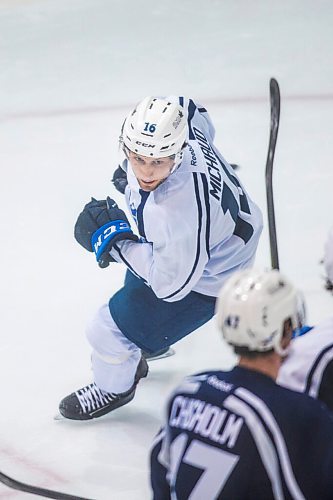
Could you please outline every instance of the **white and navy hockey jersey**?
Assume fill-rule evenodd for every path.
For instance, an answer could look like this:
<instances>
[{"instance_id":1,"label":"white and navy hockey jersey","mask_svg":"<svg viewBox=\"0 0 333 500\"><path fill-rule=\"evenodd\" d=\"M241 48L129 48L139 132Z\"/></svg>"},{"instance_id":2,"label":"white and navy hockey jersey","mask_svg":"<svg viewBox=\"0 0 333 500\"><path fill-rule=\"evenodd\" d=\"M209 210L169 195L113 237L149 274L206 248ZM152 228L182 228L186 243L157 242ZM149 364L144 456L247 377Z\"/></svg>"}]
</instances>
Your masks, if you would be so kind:
<instances>
[{"instance_id":1,"label":"white and navy hockey jersey","mask_svg":"<svg viewBox=\"0 0 333 500\"><path fill-rule=\"evenodd\" d=\"M309 394L312 398L317 398L326 403L329 408L333 411L333 316L332 316L311 329L305 334L295 338L292 342L289 352L280 369L277 381L280 384L291 389Z\"/></svg>"},{"instance_id":2,"label":"white and navy hockey jersey","mask_svg":"<svg viewBox=\"0 0 333 500\"><path fill-rule=\"evenodd\" d=\"M322 403L307 396L279 386L266 375L237 366L229 372L213 371L189 377L173 394L168 403L165 425L155 439L151 453L151 483L154 500L217 500L291 500L327 500L333 498L333 416Z\"/></svg>"},{"instance_id":3,"label":"white and navy hockey jersey","mask_svg":"<svg viewBox=\"0 0 333 500\"><path fill-rule=\"evenodd\" d=\"M250 198L233 170L221 155L213 143L215 131L207 111L203 108L196 105L192 100L180 97L169 99L180 102L188 114L189 138L181 164L156 190L149 192L141 190L128 161L127 168L128 184L126 188L126 199L141 238L141 244L127 240L117 244L110 254L118 262L124 262L132 272L143 279L152 289L157 297L167 301L178 301L184 297L192 290L209 296L216 297L224 282L233 271L252 265L262 227L262 215L260 210Z\"/></svg>"}]
</instances>

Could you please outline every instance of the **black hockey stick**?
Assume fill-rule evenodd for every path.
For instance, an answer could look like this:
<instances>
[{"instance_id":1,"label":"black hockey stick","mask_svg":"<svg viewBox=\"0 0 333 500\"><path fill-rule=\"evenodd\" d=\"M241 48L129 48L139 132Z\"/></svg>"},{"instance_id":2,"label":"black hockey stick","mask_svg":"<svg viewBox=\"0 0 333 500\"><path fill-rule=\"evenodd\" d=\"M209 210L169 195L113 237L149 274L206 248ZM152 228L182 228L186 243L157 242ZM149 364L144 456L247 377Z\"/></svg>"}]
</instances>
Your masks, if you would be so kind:
<instances>
[{"instance_id":1,"label":"black hockey stick","mask_svg":"<svg viewBox=\"0 0 333 500\"><path fill-rule=\"evenodd\" d=\"M59 492L38 487L17 481L6 475L0 472L0 482L13 489L29 493L36 495L59 500L92 500L85 498L71 495Z\"/></svg>"},{"instance_id":2,"label":"black hockey stick","mask_svg":"<svg viewBox=\"0 0 333 500\"><path fill-rule=\"evenodd\" d=\"M280 92L278 83L273 77L270 80L270 129L270 134L265 174L268 221L271 259L271 264L273 269L279 269L279 263L277 241L274 206L272 182L273 166L274 157L276 145L279 126L280 112Z\"/></svg>"}]
</instances>

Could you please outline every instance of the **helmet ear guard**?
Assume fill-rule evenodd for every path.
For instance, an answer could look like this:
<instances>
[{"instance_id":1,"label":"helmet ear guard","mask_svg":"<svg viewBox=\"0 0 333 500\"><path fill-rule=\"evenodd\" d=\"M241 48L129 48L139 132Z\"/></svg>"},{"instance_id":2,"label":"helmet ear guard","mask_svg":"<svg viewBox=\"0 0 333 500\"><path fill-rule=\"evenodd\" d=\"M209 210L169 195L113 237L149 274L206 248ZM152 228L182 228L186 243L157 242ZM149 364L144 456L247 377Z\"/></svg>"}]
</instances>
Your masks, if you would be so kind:
<instances>
[{"instance_id":1,"label":"helmet ear guard","mask_svg":"<svg viewBox=\"0 0 333 500\"><path fill-rule=\"evenodd\" d=\"M187 143L185 141L184 143L181 150L177 153L175 155L174 164L170 172L170 174L177 170L177 169L180 165L182 161L185 149L187 147Z\"/></svg>"},{"instance_id":2,"label":"helmet ear guard","mask_svg":"<svg viewBox=\"0 0 333 500\"><path fill-rule=\"evenodd\" d=\"M301 298L292 284L277 270L273 270L261 272L250 268L234 274L226 283L222 289L216 305L217 322L225 340L234 347L244 347L251 351L265 352L274 349L279 355L285 355L288 349L282 349L281 342L284 332L286 320L290 319L293 330L299 327L299 310Z\"/></svg>"}]
</instances>

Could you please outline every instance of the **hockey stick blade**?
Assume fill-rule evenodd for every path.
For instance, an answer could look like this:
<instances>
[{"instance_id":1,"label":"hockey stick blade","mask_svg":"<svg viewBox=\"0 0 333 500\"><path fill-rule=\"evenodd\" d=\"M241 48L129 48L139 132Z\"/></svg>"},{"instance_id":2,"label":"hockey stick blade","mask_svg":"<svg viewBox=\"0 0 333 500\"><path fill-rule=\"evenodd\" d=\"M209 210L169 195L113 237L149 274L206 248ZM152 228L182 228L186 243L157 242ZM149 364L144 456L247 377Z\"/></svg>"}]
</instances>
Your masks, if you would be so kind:
<instances>
[{"instance_id":1,"label":"hockey stick blade","mask_svg":"<svg viewBox=\"0 0 333 500\"><path fill-rule=\"evenodd\" d=\"M71 495L52 490L50 490L20 482L0 472L0 482L13 489L29 493L46 498L51 498L59 500L92 500L85 498Z\"/></svg>"},{"instance_id":2,"label":"hockey stick blade","mask_svg":"<svg viewBox=\"0 0 333 500\"><path fill-rule=\"evenodd\" d=\"M268 150L265 173L266 189L267 207L268 221L271 263L272 269L279 269L279 264L276 229L274 205L272 181L273 173L273 165L276 146L279 127L280 115L280 92L278 83L274 78L270 78L270 134Z\"/></svg>"}]
</instances>

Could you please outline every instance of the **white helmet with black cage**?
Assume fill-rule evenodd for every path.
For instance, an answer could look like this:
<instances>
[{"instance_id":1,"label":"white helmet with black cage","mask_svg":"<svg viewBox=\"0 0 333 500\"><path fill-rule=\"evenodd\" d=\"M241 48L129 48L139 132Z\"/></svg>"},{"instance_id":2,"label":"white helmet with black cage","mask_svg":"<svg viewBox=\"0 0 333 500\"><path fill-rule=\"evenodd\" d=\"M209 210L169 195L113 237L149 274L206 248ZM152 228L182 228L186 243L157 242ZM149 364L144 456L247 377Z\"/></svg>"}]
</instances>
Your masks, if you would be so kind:
<instances>
[{"instance_id":1,"label":"white helmet with black cage","mask_svg":"<svg viewBox=\"0 0 333 500\"><path fill-rule=\"evenodd\" d=\"M273 349L283 357L288 351L280 346L286 320L290 319L292 328L296 330L300 325L300 311L304 306L296 289L278 270L260 271L248 269L235 273L226 283L222 289L218 299L216 309L218 325L226 342L235 347L244 347L251 351L265 352Z\"/></svg>"},{"instance_id":2,"label":"white helmet with black cage","mask_svg":"<svg viewBox=\"0 0 333 500\"><path fill-rule=\"evenodd\" d=\"M179 105L167 99L149 96L142 100L128 116L123 125L120 140L123 146L133 152L146 157L159 158L167 157L175 155L176 164L180 163L179 158L182 154L182 150L186 142L188 135L188 129L186 113L184 108Z\"/></svg>"}]
</instances>

